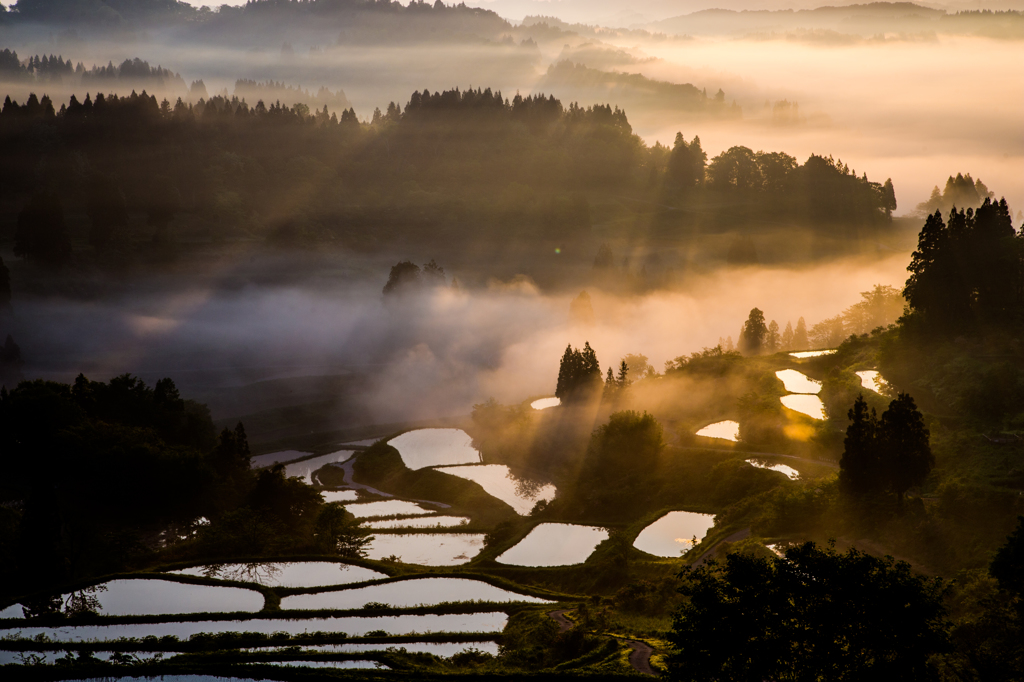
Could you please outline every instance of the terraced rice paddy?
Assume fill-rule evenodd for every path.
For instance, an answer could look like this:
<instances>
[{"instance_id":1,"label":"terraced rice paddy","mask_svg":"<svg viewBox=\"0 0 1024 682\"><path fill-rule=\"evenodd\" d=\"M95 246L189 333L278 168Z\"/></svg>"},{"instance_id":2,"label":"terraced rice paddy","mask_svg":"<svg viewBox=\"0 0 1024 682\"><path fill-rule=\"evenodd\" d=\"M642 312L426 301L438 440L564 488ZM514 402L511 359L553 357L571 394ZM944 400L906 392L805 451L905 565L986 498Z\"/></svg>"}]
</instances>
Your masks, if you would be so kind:
<instances>
[{"instance_id":1,"label":"terraced rice paddy","mask_svg":"<svg viewBox=\"0 0 1024 682\"><path fill-rule=\"evenodd\" d=\"M383 604L398 608L435 605L447 602L511 602L546 603L546 600L509 591L481 581L458 578L422 578L405 580L351 589L289 596L281 600L281 609L299 609L303 610L326 609L334 610L359 609L368 603Z\"/></svg>"},{"instance_id":2,"label":"terraced rice paddy","mask_svg":"<svg viewBox=\"0 0 1024 682\"><path fill-rule=\"evenodd\" d=\"M542 410L561 405L560 404L560 399L556 397L545 398L536 400L531 403L531 407L536 410Z\"/></svg>"},{"instance_id":3,"label":"terraced rice paddy","mask_svg":"<svg viewBox=\"0 0 1024 682\"><path fill-rule=\"evenodd\" d=\"M780 400L785 407L792 410L806 415L814 419L824 420L826 417L824 405L817 395L796 394L781 396Z\"/></svg>"},{"instance_id":4,"label":"terraced rice paddy","mask_svg":"<svg viewBox=\"0 0 1024 682\"><path fill-rule=\"evenodd\" d=\"M528 515L539 501L549 501L555 498L557 491L553 485L516 477L507 466L495 464L481 464L468 466L438 467L436 470L476 482L489 494L508 504L520 515Z\"/></svg>"},{"instance_id":5,"label":"terraced rice paddy","mask_svg":"<svg viewBox=\"0 0 1024 682\"><path fill-rule=\"evenodd\" d=\"M518 543L497 557L496 562L511 565L538 567L571 565L584 563L598 545L610 536L606 529L597 527L557 523L542 523L532 529L529 534Z\"/></svg>"},{"instance_id":6,"label":"terraced rice paddy","mask_svg":"<svg viewBox=\"0 0 1024 682\"><path fill-rule=\"evenodd\" d=\"M393 635L437 633L497 633L502 631L507 621L507 614L499 612L466 614L438 614L365 617L359 616L311 619L264 619L117 624L50 627L22 627L0 630L0 637L22 640L34 639L41 635L57 642L108 642L123 638L134 638L174 636L181 640L200 633L214 634L236 632L271 634L281 632L293 635L305 633L344 633L350 636L364 636L368 633L382 631Z\"/></svg>"},{"instance_id":7,"label":"terraced rice paddy","mask_svg":"<svg viewBox=\"0 0 1024 682\"><path fill-rule=\"evenodd\" d=\"M335 452L286 465L285 472L285 477L300 477L307 484L312 485L314 482L312 478L313 472L328 464L343 462L353 455L353 450L340 450Z\"/></svg>"},{"instance_id":8,"label":"terraced rice paddy","mask_svg":"<svg viewBox=\"0 0 1024 682\"><path fill-rule=\"evenodd\" d=\"M778 464L763 463L754 459L748 459L747 462L748 463L755 467L774 471L782 474L793 480L800 478L800 473L795 469L786 465Z\"/></svg>"},{"instance_id":9,"label":"terraced rice paddy","mask_svg":"<svg viewBox=\"0 0 1024 682\"><path fill-rule=\"evenodd\" d=\"M385 574L364 567L335 562L259 562L198 566L170 572L176 574L255 583L269 587L305 588L349 584L385 578Z\"/></svg>"},{"instance_id":10,"label":"terraced rice paddy","mask_svg":"<svg viewBox=\"0 0 1024 682\"><path fill-rule=\"evenodd\" d=\"M406 466L411 469L462 464L472 464L481 462L480 453L473 447L471 437L461 429L445 428L432 428L410 431L390 440L389 444L397 450Z\"/></svg>"},{"instance_id":11,"label":"terraced rice paddy","mask_svg":"<svg viewBox=\"0 0 1024 682\"><path fill-rule=\"evenodd\" d=\"M408 518L392 519L387 519L365 522L365 526L371 529L394 529L405 528L414 529L437 528L449 528L461 526L466 524L471 520L467 517L455 516L434 515Z\"/></svg>"},{"instance_id":12,"label":"terraced rice paddy","mask_svg":"<svg viewBox=\"0 0 1024 682\"><path fill-rule=\"evenodd\" d=\"M714 515L682 511L673 511L663 516L645 528L637 537L633 544L635 548L656 556L669 557L676 557L687 552L694 547L694 537L699 542L714 524Z\"/></svg>"},{"instance_id":13,"label":"terraced rice paddy","mask_svg":"<svg viewBox=\"0 0 1024 682\"><path fill-rule=\"evenodd\" d=\"M87 590L98 602L98 613L111 616L129 616L227 612L258 612L264 607L264 597L260 592L236 587L188 584L159 579L125 579L112 581L96 586L95 591Z\"/></svg>"},{"instance_id":14,"label":"terraced rice paddy","mask_svg":"<svg viewBox=\"0 0 1024 682\"><path fill-rule=\"evenodd\" d=\"M695 433L698 436L723 439L735 442L739 441L739 423L734 421L727 420L707 425Z\"/></svg>"},{"instance_id":15,"label":"terraced rice paddy","mask_svg":"<svg viewBox=\"0 0 1024 682\"><path fill-rule=\"evenodd\" d=\"M372 502L352 504L345 508L357 518L366 518L400 516L413 516L433 514L438 510L424 507L416 503L402 500L383 500Z\"/></svg>"},{"instance_id":16,"label":"terraced rice paddy","mask_svg":"<svg viewBox=\"0 0 1024 682\"><path fill-rule=\"evenodd\" d=\"M484 535L471 533L412 533L406 534L376 533L375 538L366 548L368 558L378 560L386 559L393 556L399 557L402 562L430 566L450 566L468 563L483 547Z\"/></svg>"}]
</instances>

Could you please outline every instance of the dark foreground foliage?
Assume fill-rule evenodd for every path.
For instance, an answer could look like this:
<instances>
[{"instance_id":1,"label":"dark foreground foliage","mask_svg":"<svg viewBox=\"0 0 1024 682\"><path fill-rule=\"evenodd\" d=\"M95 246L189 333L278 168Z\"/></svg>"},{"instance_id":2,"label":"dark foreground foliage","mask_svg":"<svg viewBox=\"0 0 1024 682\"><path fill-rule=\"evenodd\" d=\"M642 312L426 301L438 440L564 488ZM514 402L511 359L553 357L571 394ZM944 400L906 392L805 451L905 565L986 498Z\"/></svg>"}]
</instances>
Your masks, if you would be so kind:
<instances>
[{"instance_id":1,"label":"dark foreground foliage","mask_svg":"<svg viewBox=\"0 0 1024 682\"><path fill-rule=\"evenodd\" d=\"M680 592L688 598L675 617L671 639L677 650L669 665L674 680L860 680L875 679L930 680L929 656L947 650L949 643L941 600L943 582L914 575L908 564L887 558L877 558L852 549L843 554L808 543L787 551L785 558L758 558L740 554L728 555L723 565L712 562L698 568L683 570Z\"/></svg>"}]
</instances>

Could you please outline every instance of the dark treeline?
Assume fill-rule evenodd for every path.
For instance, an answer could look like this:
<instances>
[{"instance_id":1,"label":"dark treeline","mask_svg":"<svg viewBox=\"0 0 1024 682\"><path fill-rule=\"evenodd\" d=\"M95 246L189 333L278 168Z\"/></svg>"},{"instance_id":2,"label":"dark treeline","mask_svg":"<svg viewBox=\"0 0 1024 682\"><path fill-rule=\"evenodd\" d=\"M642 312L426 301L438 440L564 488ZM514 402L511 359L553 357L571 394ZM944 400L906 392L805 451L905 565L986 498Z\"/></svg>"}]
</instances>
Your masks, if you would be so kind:
<instances>
[{"instance_id":1,"label":"dark treeline","mask_svg":"<svg viewBox=\"0 0 1024 682\"><path fill-rule=\"evenodd\" d=\"M23 382L10 392L0 388L0 464L5 472L0 483L0 572L7 597L136 567L161 550L187 539L196 539L189 552L218 556L274 554L285 550L353 554L361 545L361 532L338 505L325 505L319 494L297 479L285 479L282 467L251 471L249 447L243 425L217 435L206 406L181 398L172 380L163 378L152 388L128 374L106 383L91 381L80 375L72 385L41 381ZM24 602L36 614L60 608L46 598L41 603Z\"/></svg>"},{"instance_id":2,"label":"dark treeline","mask_svg":"<svg viewBox=\"0 0 1024 682\"><path fill-rule=\"evenodd\" d=\"M546 242L575 243L590 237L590 204L612 191L687 209L665 208L658 229L678 237L703 224L732 226L753 212L772 223L788 226L805 218L828 218L820 228L829 236L845 236L832 226L882 224L894 204L891 188L854 175L844 165L814 155L802 166L784 153L764 154L738 146L707 162L697 138L686 144L680 135L673 150L647 146L633 133L624 111L605 105L565 105L553 96L503 97L499 91L457 89L438 93L415 92L404 107L393 103L362 124L351 108L339 115L300 104L289 106L218 96L194 104L162 102L144 94L75 97L57 110L49 98L30 97L22 106L7 98L0 113L0 141L6 151L0 173L3 211L17 218L26 243L37 242L35 210L46 202L52 215L49 241L63 242L65 213L88 211L90 243L102 249L137 240L167 239L175 230L196 240L258 235L282 244L321 241L367 247L396 238L437 240L446 237L460 243L538 238ZM45 244L22 253L59 262L69 250L56 242L50 259Z\"/></svg>"}]
</instances>

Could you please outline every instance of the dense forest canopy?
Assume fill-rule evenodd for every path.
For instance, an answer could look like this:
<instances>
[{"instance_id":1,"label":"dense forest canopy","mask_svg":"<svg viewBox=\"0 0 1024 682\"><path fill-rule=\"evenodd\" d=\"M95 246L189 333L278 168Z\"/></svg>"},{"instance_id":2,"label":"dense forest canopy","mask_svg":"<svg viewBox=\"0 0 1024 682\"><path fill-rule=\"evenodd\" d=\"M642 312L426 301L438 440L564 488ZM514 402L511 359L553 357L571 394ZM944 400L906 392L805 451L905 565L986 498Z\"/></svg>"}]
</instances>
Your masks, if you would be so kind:
<instances>
[{"instance_id":1,"label":"dense forest canopy","mask_svg":"<svg viewBox=\"0 0 1024 682\"><path fill-rule=\"evenodd\" d=\"M591 216L585 205L609 189L668 205L656 219L667 235L684 235L695 225L673 205L690 206L704 212L712 225L729 226L755 213L770 213L777 224L809 222L842 239L857 233L833 232L830 225L883 228L895 204L891 183L875 184L838 161L813 155L802 166L791 156L734 147L707 162L697 137L688 144L680 134L672 150L646 144L633 133L625 112L607 105L566 105L552 95L506 96L488 89L414 92L404 107L393 103L361 124L352 108L338 114L321 109L215 96L192 105L140 94L74 97L58 107L47 97L30 96L22 105L6 97L0 117L0 138L6 150L2 174L5 210L20 215L21 235L33 231L32 196L56 189L65 211L88 204L98 246L139 239L165 239L174 224L190 225L199 238L220 238L246 232L285 242L316 240L358 245L398 236L457 235L474 241L530 235L568 243L589 237ZM125 213L145 216L145 225L129 235Z\"/></svg>"}]
</instances>

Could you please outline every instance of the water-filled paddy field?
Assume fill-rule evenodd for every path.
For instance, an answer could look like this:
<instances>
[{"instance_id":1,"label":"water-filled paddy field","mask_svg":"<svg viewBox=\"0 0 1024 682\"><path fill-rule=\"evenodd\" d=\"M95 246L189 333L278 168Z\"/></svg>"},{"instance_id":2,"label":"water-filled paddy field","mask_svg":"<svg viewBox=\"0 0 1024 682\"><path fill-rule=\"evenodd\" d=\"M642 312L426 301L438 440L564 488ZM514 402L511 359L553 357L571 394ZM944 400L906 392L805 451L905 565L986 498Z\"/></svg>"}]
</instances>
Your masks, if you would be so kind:
<instances>
[{"instance_id":1,"label":"water-filled paddy field","mask_svg":"<svg viewBox=\"0 0 1024 682\"><path fill-rule=\"evenodd\" d=\"M358 498L358 493L354 490L341 490L339 491L321 491L321 495L326 503L331 503L336 502L343 503L356 501Z\"/></svg>"},{"instance_id":2,"label":"water-filled paddy field","mask_svg":"<svg viewBox=\"0 0 1024 682\"><path fill-rule=\"evenodd\" d=\"M542 523L533 528L528 535L496 558L497 562L510 565L538 567L573 565L585 562L601 542L609 538L608 530L599 527L557 523Z\"/></svg>"},{"instance_id":3,"label":"water-filled paddy field","mask_svg":"<svg viewBox=\"0 0 1024 682\"><path fill-rule=\"evenodd\" d=\"M140 578L115 580L97 586L93 595L98 601L98 613L111 616L119 616L231 612L256 612L262 610L265 601L261 592L237 587L201 585L174 582L169 580Z\"/></svg>"},{"instance_id":4,"label":"water-filled paddy field","mask_svg":"<svg viewBox=\"0 0 1024 682\"><path fill-rule=\"evenodd\" d=\"M393 556L399 557L402 562L430 566L449 566L467 563L483 548L484 535L475 533L411 533L407 534L375 533L375 538L366 548L367 557L376 560L386 559Z\"/></svg>"},{"instance_id":5,"label":"water-filled paddy field","mask_svg":"<svg viewBox=\"0 0 1024 682\"><path fill-rule=\"evenodd\" d=\"M656 556L669 557L677 557L693 548L695 537L699 542L714 524L714 515L680 511L673 511L663 516L645 528L637 537L633 544L635 548Z\"/></svg>"},{"instance_id":6,"label":"water-filled paddy field","mask_svg":"<svg viewBox=\"0 0 1024 682\"><path fill-rule=\"evenodd\" d=\"M410 431L390 440L389 444L397 450L406 466L410 469L451 465L480 463L481 459L480 454L472 445L472 438L461 429L447 428L432 428Z\"/></svg>"},{"instance_id":7,"label":"water-filled paddy field","mask_svg":"<svg viewBox=\"0 0 1024 682\"><path fill-rule=\"evenodd\" d=\"M332 618L283 619L264 619L87 625L52 627L19 627L0 630L0 637L24 640L44 636L53 641L66 642L105 642L125 638L132 638L176 636L180 641L198 633L216 634L235 632L270 634L281 632L293 635L321 632L328 633L344 633L349 636L364 636L369 632L383 631L393 635L437 633L497 633L502 631L507 621L507 614L499 612L466 614L437 614L366 617L356 616Z\"/></svg>"},{"instance_id":8,"label":"water-filled paddy field","mask_svg":"<svg viewBox=\"0 0 1024 682\"><path fill-rule=\"evenodd\" d=\"M369 603L382 604L397 608L404 608L420 606L431 606L447 602L467 602L471 601L549 603L542 599L509 591L481 581L458 578L419 578L338 591L288 596L281 601L281 608L306 610L327 609L335 610L358 609Z\"/></svg>"},{"instance_id":9,"label":"water-filled paddy field","mask_svg":"<svg viewBox=\"0 0 1024 682\"><path fill-rule=\"evenodd\" d=\"M753 459L749 459L745 461L752 466L777 472L782 474L793 480L794 480L800 477L800 473L795 469L786 465L780 464L766 463Z\"/></svg>"},{"instance_id":10,"label":"water-filled paddy field","mask_svg":"<svg viewBox=\"0 0 1024 682\"><path fill-rule=\"evenodd\" d=\"M384 574L364 567L341 563L324 561L325 562L278 562L241 563L199 566L174 571L170 573L235 581L252 582L269 587L303 588L338 585L368 581L388 577Z\"/></svg>"},{"instance_id":11,"label":"water-filled paddy field","mask_svg":"<svg viewBox=\"0 0 1024 682\"><path fill-rule=\"evenodd\" d=\"M798 394L792 394L780 397L781 403L787 408L806 415L814 419L823 420L826 418L824 405L820 398L816 395Z\"/></svg>"},{"instance_id":12,"label":"water-filled paddy field","mask_svg":"<svg viewBox=\"0 0 1024 682\"><path fill-rule=\"evenodd\" d=\"M416 516L427 515L436 513L436 509L424 507L416 503L402 500L384 500L372 502L352 504L345 508L357 518L365 518L399 516Z\"/></svg>"},{"instance_id":13,"label":"water-filled paddy field","mask_svg":"<svg viewBox=\"0 0 1024 682\"><path fill-rule=\"evenodd\" d=\"M866 370L864 371L859 371L855 373L859 378L863 387L876 393L881 394L881 383L884 383L878 371L876 370Z\"/></svg>"},{"instance_id":14,"label":"water-filled paddy field","mask_svg":"<svg viewBox=\"0 0 1024 682\"><path fill-rule=\"evenodd\" d=\"M739 423L731 420L727 420L708 425L697 431L695 435L704 437L724 439L729 441L738 442L739 438Z\"/></svg>"},{"instance_id":15,"label":"water-filled paddy field","mask_svg":"<svg viewBox=\"0 0 1024 682\"><path fill-rule=\"evenodd\" d=\"M775 374L783 383L786 390L792 393L807 394L816 394L820 392L822 386L821 383L808 377L804 374L796 370L790 369L778 370Z\"/></svg>"},{"instance_id":16,"label":"water-filled paddy field","mask_svg":"<svg viewBox=\"0 0 1024 682\"><path fill-rule=\"evenodd\" d=\"M536 400L531 403L531 407L536 410L541 410L555 407L560 405L560 399L556 397L549 397Z\"/></svg>"},{"instance_id":17,"label":"water-filled paddy field","mask_svg":"<svg viewBox=\"0 0 1024 682\"><path fill-rule=\"evenodd\" d=\"M549 501L554 499L557 491L553 485L515 477L507 466L495 464L481 464L466 466L438 467L436 470L476 482L489 494L508 504L520 515L528 515L539 501Z\"/></svg>"},{"instance_id":18,"label":"water-filled paddy field","mask_svg":"<svg viewBox=\"0 0 1024 682\"><path fill-rule=\"evenodd\" d=\"M837 352L836 349L828 349L826 350L818 350L794 352L790 353L791 356L795 358L802 359L817 357L833 354Z\"/></svg>"},{"instance_id":19,"label":"water-filled paddy field","mask_svg":"<svg viewBox=\"0 0 1024 682\"><path fill-rule=\"evenodd\" d=\"M439 515L432 515L407 518L387 519L365 522L365 526L371 529L389 529L404 528L415 529L438 528L450 528L465 525L470 521L469 517Z\"/></svg>"}]
</instances>

